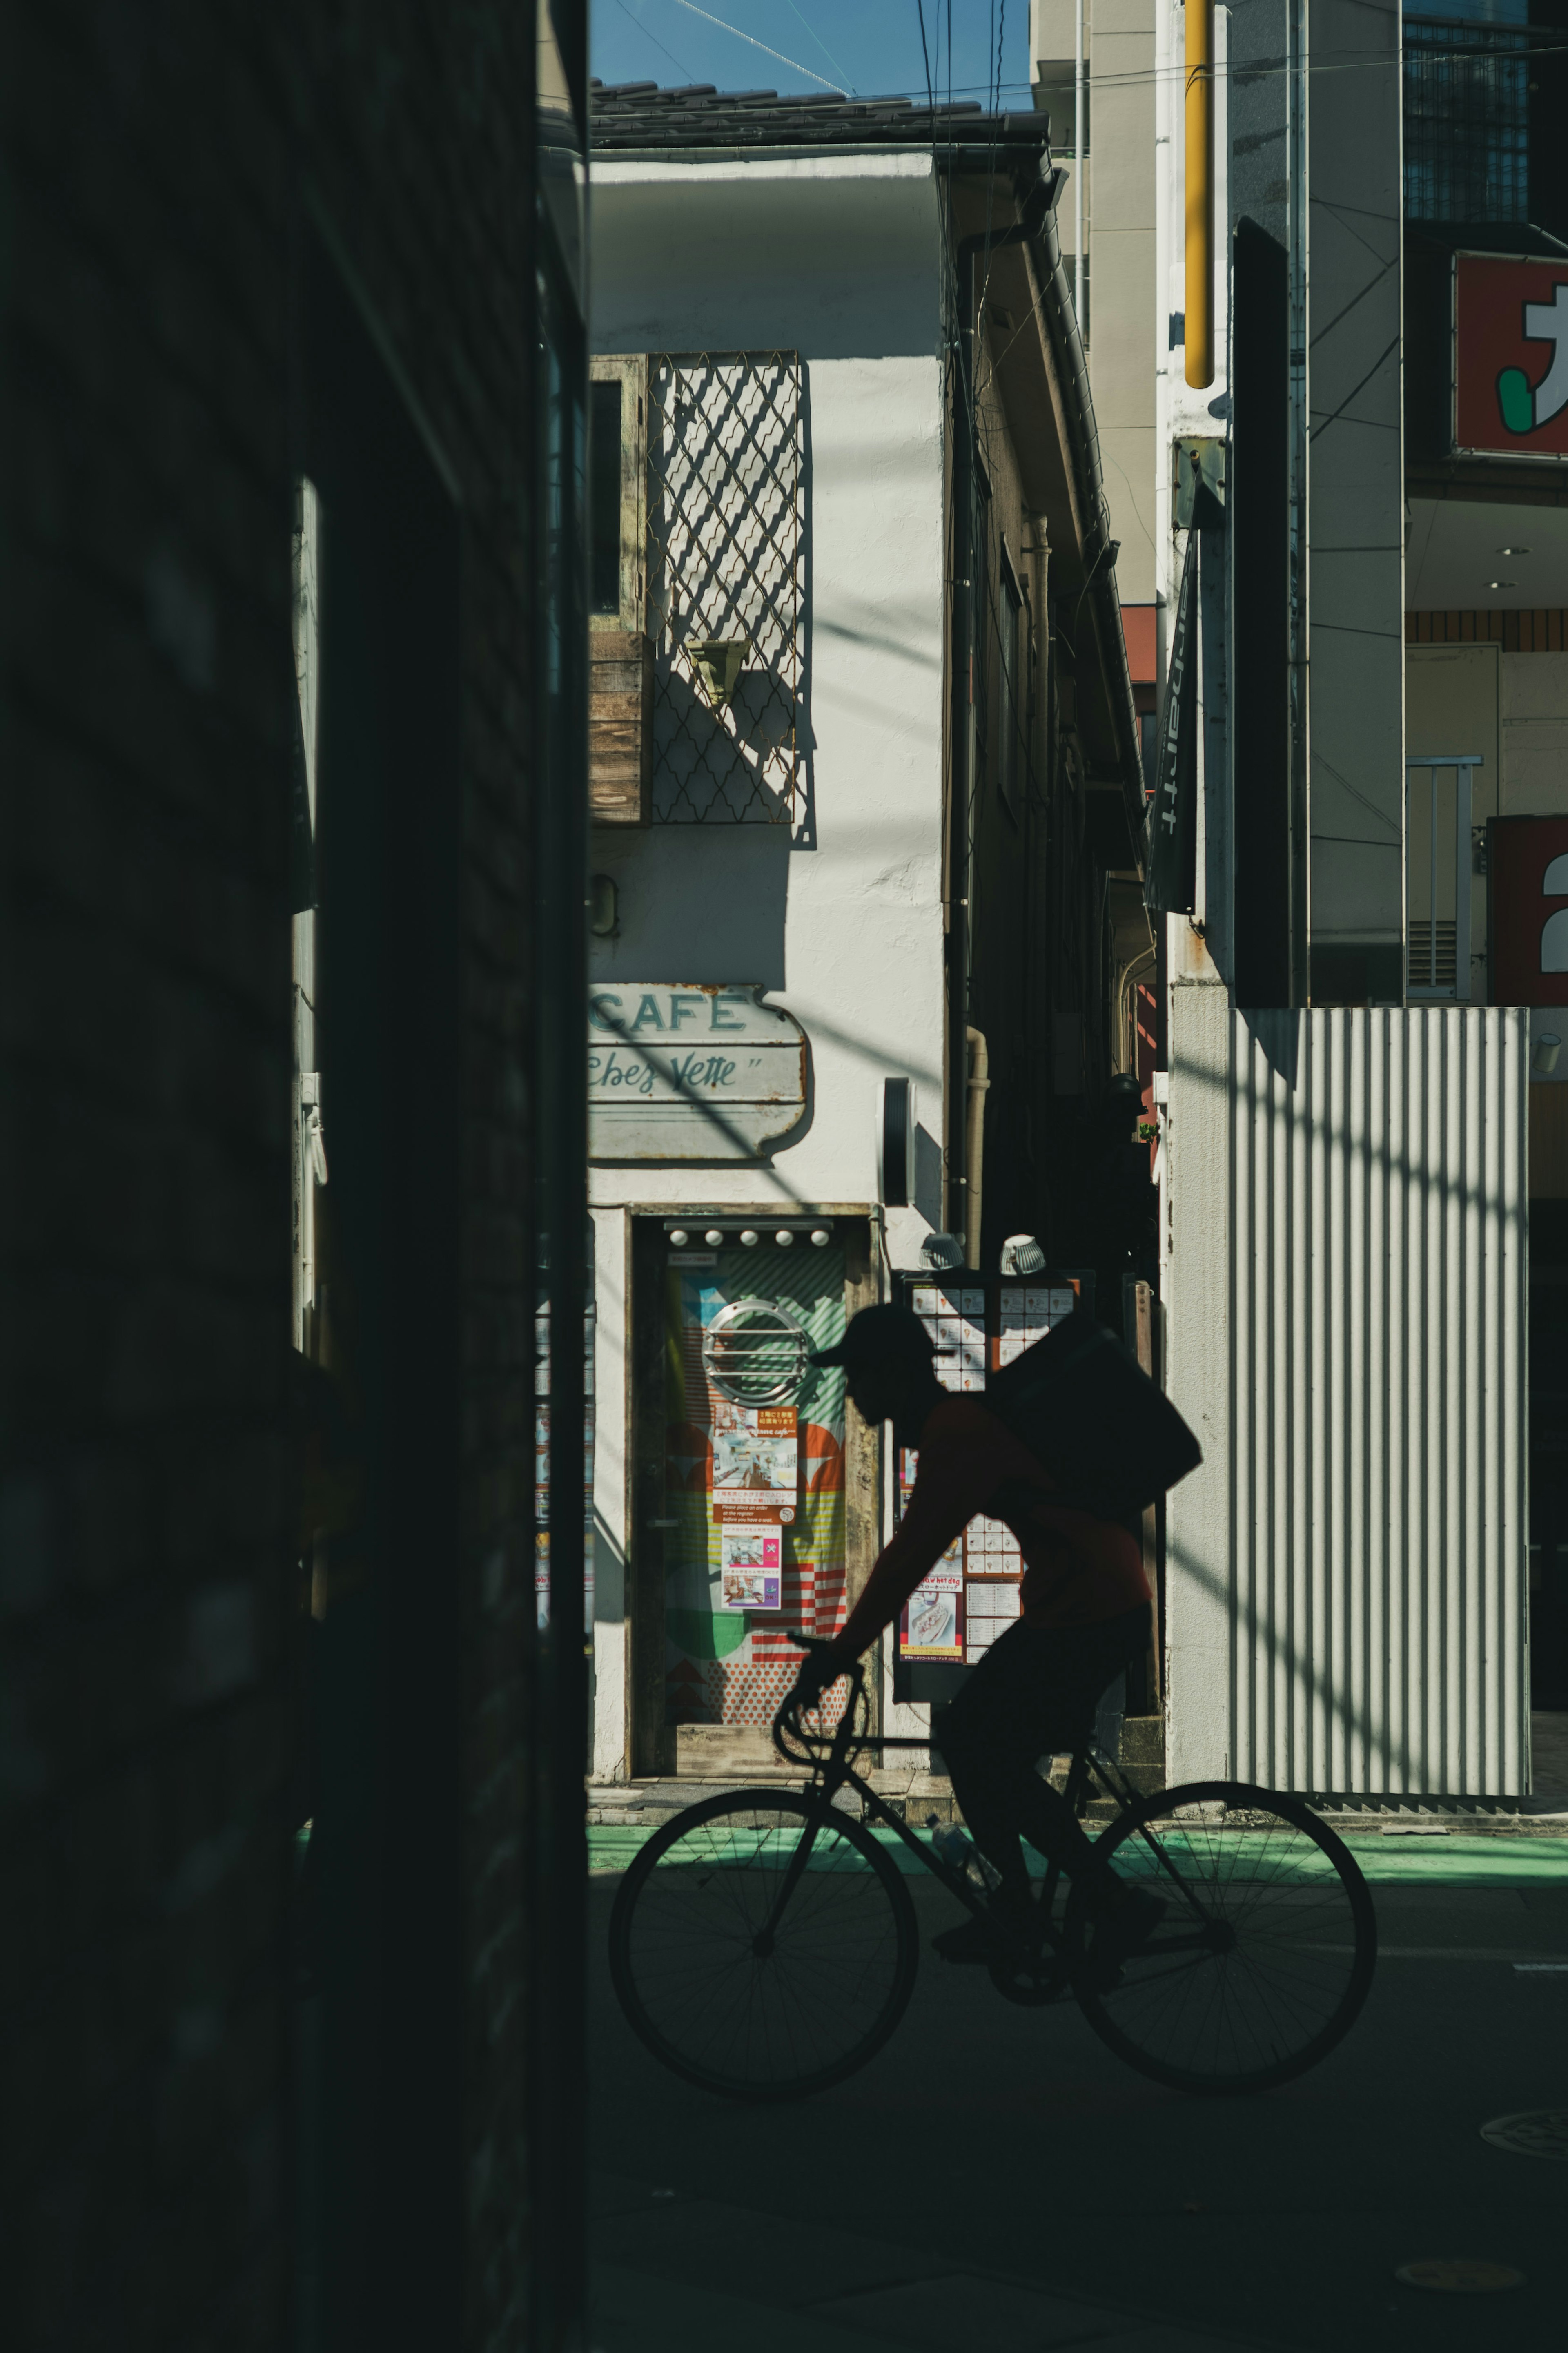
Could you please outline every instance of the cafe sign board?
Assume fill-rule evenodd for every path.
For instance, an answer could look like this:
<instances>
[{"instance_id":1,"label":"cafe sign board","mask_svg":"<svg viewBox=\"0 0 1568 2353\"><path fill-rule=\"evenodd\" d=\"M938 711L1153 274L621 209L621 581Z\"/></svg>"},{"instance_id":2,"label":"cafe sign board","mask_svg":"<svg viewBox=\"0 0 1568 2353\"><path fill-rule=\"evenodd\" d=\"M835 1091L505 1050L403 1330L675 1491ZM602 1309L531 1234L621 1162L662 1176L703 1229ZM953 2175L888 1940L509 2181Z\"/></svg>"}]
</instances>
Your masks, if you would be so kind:
<instances>
[{"instance_id":1,"label":"cafe sign board","mask_svg":"<svg viewBox=\"0 0 1568 2353\"><path fill-rule=\"evenodd\" d=\"M780 1008L762 1003L756 986L615 981L597 985L590 991L588 1033L589 1156L595 1163L755 1161L798 1125L805 1113L809 1047L800 1023Z\"/></svg>"},{"instance_id":2,"label":"cafe sign board","mask_svg":"<svg viewBox=\"0 0 1568 2353\"><path fill-rule=\"evenodd\" d=\"M1458 252L1453 262L1454 448L1457 455L1561 460L1568 459L1568 257L1520 257Z\"/></svg>"}]
</instances>

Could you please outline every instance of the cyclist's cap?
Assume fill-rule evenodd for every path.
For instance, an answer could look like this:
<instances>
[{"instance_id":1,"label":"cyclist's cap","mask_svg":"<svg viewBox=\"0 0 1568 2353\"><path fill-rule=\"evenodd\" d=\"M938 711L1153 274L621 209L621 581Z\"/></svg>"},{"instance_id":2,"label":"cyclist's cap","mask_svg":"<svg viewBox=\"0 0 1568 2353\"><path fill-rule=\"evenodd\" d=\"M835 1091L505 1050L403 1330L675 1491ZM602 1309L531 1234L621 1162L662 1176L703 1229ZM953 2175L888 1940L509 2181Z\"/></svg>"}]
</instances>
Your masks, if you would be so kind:
<instances>
[{"instance_id":1,"label":"cyclist's cap","mask_svg":"<svg viewBox=\"0 0 1568 2353\"><path fill-rule=\"evenodd\" d=\"M900 1362L929 1367L934 1354L934 1343L919 1318L908 1310L891 1303L864 1307L850 1320L842 1341L835 1347L814 1353L811 1361L817 1366L837 1366L852 1370Z\"/></svg>"}]
</instances>

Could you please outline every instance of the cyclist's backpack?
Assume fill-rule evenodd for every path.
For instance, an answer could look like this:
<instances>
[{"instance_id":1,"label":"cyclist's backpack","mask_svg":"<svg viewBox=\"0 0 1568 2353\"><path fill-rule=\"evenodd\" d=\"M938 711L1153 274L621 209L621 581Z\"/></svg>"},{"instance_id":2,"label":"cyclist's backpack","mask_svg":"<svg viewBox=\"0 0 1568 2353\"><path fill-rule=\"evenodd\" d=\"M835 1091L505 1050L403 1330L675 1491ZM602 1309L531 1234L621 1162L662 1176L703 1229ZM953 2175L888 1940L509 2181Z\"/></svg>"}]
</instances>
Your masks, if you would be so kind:
<instances>
[{"instance_id":1,"label":"cyclist's backpack","mask_svg":"<svg viewBox=\"0 0 1568 2353\"><path fill-rule=\"evenodd\" d=\"M1048 1471L1061 1491L1061 1501L1107 1518L1122 1519L1147 1507L1201 1461L1201 1447L1176 1409L1119 1339L1089 1314L1079 1312L1062 1320L1012 1363L989 1377L984 1401Z\"/></svg>"}]
</instances>

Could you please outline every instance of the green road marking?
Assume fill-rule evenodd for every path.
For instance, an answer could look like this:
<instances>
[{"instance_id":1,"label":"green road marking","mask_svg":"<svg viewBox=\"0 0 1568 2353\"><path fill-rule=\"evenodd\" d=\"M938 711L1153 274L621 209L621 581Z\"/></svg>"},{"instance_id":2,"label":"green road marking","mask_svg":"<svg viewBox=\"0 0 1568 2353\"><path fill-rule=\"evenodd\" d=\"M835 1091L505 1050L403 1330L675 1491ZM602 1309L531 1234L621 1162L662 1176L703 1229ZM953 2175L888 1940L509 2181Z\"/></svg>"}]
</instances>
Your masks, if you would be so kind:
<instances>
[{"instance_id":1,"label":"green road marking","mask_svg":"<svg viewBox=\"0 0 1568 2353\"><path fill-rule=\"evenodd\" d=\"M1433 1883L1483 1886L1559 1883L1568 1888L1568 1839L1517 1833L1411 1838L1352 1832L1344 1840L1369 1882L1384 1884ZM623 1872L660 1825L589 1824L587 1827L590 1870L600 1873ZM1288 1873L1278 1841L1268 1862L1268 1876L1278 1883L1305 1884L1331 1875L1332 1867L1316 1848L1293 1841ZM782 1852L778 1832L733 1830L722 1833L722 1853L735 1861L751 1860L764 1838ZM1233 1841L1237 1861L1226 1876L1242 1876L1247 1844L1261 1834L1244 1831L1209 1832L1201 1842L1205 1852L1222 1840L1228 1857ZM922 1866L893 1831L872 1828L871 1834L908 1876L921 1873ZM853 1849L837 1840L828 1852L813 1858L813 1869L857 1868ZM1129 1873L1156 1867L1149 1849L1127 1845L1117 1857L1117 1868ZM1184 1832L1163 1832L1162 1841L1174 1857L1187 1847ZM1030 1851L1027 1857L1033 1875L1043 1876L1047 1865ZM704 1845L711 1860L719 1858L719 1838L710 1836Z\"/></svg>"}]
</instances>

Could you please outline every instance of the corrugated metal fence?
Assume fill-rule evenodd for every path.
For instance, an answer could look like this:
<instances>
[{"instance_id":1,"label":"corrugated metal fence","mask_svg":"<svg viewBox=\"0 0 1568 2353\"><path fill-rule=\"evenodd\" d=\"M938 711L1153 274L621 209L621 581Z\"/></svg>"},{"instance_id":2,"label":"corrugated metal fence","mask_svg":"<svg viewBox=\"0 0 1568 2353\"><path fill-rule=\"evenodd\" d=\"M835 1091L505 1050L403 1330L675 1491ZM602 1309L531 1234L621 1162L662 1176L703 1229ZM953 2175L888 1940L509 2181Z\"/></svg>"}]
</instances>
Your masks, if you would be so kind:
<instances>
[{"instance_id":1,"label":"corrugated metal fence","mask_svg":"<svg viewBox=\"0 0 1568 2353\"><path fill-rule=\"evenodd\" d=\"M1231 1016L1231 1754L1239 1778L1317 1791L1511 1794L1523 1790L1528 1752L1526 1650L1526 1155L1528 1016L1513 1008L1435 1008Z\"/></svg>"}]
</instances>

